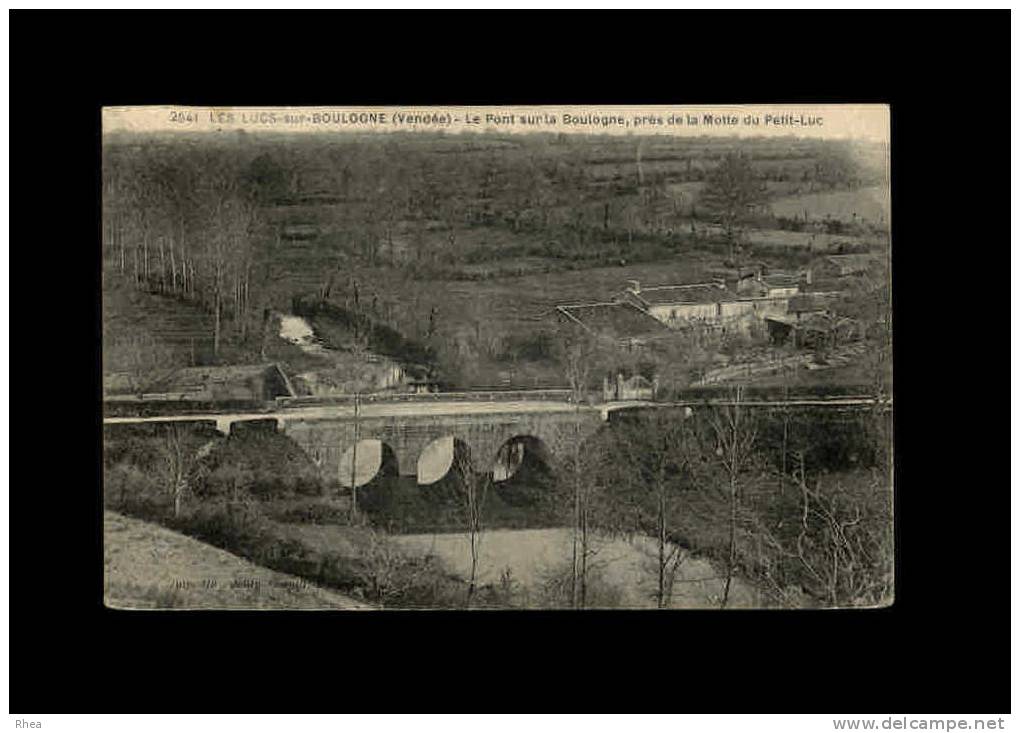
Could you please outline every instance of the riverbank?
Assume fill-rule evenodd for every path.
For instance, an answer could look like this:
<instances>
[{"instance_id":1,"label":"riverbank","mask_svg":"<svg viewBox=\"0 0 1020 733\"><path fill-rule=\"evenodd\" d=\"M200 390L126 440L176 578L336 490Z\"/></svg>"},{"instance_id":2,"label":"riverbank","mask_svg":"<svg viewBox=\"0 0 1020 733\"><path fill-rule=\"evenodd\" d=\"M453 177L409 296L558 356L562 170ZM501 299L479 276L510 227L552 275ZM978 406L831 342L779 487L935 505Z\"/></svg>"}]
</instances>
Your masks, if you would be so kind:
<instances>
[{"instance_id":1,"label":"riverbank","mask_svg":"<svg viewBox=\"0 0 1020 733\"><path fill-rule=\"evenodd\" d=\"M256 565L228 552L152 523L107 511L104 515L104 601L107 606L119 609L320 609L341 610L366 609L371 607L338 593L321 588L300 577L277 572Z\"/></svg>"}]
</instances>

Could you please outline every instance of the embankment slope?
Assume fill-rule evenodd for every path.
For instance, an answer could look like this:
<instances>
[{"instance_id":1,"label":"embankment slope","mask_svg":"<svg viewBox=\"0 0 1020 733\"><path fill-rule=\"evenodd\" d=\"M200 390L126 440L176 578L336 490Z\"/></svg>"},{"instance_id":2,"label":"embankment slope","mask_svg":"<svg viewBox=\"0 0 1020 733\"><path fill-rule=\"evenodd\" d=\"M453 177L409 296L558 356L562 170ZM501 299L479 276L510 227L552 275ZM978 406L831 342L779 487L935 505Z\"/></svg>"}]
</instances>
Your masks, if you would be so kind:
<instances>
[{"instance_id":1,"label":"embankment slope","mask_svg":"<svg viewBox=\"0 0 1020 733\"><path fill-rule=\"evenodd\" d=\"M370 607L337 593L320 588L302 579L260 567L220 549L156 525L108 511L104 515L104 599L107 606L120 609L326 609L334 610L364 609Z\"/></svg>"}]
</instances>

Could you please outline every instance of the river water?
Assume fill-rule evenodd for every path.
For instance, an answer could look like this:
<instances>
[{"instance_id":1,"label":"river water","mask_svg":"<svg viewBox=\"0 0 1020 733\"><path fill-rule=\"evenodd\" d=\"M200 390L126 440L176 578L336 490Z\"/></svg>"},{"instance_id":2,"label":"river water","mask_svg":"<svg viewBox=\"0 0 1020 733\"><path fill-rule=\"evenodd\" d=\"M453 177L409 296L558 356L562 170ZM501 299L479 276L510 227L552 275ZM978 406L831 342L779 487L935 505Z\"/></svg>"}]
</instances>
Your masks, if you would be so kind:
<instances>
[{"instance_id":1,"label":"river water","mask_svg":"<svg viewBox=\"0 0 1020 733\"><path fill-rule=\"evenodd\" d=\"M497 583L508 568L513 580L530 591L538 591L554 576L568 576L572 551L572 532L568 527L551 529L491 530L481 533L478 574L479 583ZM654 608L656 604L657 574L657 546L653 539L638 536L632 539L596 537L590 543L595 553L589 561L593 578L592 585L596 606L600 597L607 597L606 589L611 590L618 606L626 608ZM688 554L680 566L673 587L671 608L718 608L725 580L707 560ZM470 572L470 537L465 533L447 534L396 535L391 538L407 551L435 555L456 575L466 579ZM753 589L738 579L733 579L727 608L761 607L761 603Z\"/></svg>"},{"instance_id":2,"label":"river water","mask_svg":"<svg viewBox=\"0 0 1020 733\"><path fill-rule=\"evenodd\" d=\"M547 608L562 604L562 595L557 602L548 602L544 590L552 578L568 579L572 552L572 531L568 527L513 530L496 529L481 532L479 551L478 583L500 585L501 578L507 571L529 608ZM589 545L594 552L589 561L589 607L656 608L657 548L654 540L646 537L622 538L594 537ZM688 554L680 566L673 586L670 607L678 609L718 609L725 581L718 569L703 558ZM389 535L389 539L410 555L435 557L454 575L466 580L470 573L470 539L467 533L442 533L438 534ZM286 525L293 534L312 546L331 549L352 548L350 528L336 525L303 523ZM761 608L764 604L753 588L738 578L733 579L727 608ZM599 602L611 598L610 604Z\"/></svg>"}]
</instances>

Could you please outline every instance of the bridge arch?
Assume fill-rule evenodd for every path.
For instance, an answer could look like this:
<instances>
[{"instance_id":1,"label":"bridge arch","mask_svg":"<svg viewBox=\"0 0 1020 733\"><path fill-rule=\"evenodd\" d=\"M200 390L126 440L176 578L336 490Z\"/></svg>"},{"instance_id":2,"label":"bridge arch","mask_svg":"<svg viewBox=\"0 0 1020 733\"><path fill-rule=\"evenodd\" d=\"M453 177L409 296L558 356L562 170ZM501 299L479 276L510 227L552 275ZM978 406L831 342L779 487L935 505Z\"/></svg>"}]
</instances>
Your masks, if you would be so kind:
<instances>
[{"instance_id":1,"label":"bridge arch","mask_svg":"<svg viewBox=\"0 0 1020 733\"><path fill-rule=\"evenodd\" d=\"M375 438L366 438L358 441L356 445L350 445L343 452L339 459L338 476L340 485L350 489L353 480L354 485L359 488L370 483L378 477L399 475L400 464L396 451L385 441Z\"/></svg>"},{"instance_id":2,"label":"bridge arch","mask_svg":"<svg viewBox=\"0 0 1020 733\"><path fill-rule=\"evenodd\" d=\"M423 447L418 455L416 476L418 485L431 485L440 481L449 475L459 466L468 466L473 467L472 452L468 443L452 434L447 434L434 439L429 442Z\"/></svg>"},{"instance_id":3,"label":"bridge arch","mask_svg":"<svg viewBox=\"0 0 1020 733\"><path fill-rule=\"evenodd\" d=\"M524 470L528 464L538 463L548 470L552 470L553 462L551 450L545 441L538 436L529 434L518 434L507 438L499 448L493 459L492 472L494 482L498 483L510 480Z\"/></svg>"},{"instance_id":4,"label":"bridge arch","mask_svg":"<svg viewBox=\"0 0 1020 733\"><path fill-rule=\"evenodd\" d=\"M542 501L544 497L549 495L554 479L554 461L553 454L548 444L540 437L529 434L518 434L507 438L499 448L494 458L492 468L493 488L503 502L512 506L532 506Z\"/></svg>"}]
</instances>

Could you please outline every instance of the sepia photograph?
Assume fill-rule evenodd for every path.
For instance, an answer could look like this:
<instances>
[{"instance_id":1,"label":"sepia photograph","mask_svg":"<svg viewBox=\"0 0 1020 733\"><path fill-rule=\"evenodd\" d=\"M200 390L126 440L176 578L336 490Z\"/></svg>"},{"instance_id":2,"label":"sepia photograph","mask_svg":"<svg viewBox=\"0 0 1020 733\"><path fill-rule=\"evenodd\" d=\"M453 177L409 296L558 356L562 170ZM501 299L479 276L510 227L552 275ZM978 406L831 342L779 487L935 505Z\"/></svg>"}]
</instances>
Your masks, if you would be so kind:
<instances>
[{"instance_id":1,"label":"sepia photograph","mask_svg":"<svg viewBox=\"0 0 1020 733\"><path fill-rule=\"evenodd\" d=\"M103 599L110 609L318 610L875 609L894 603L893 373L889 106L880 104L720 106L352 107L105 107L102 111L102 287Z\"/></svg>"}]
</instances>

